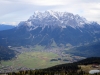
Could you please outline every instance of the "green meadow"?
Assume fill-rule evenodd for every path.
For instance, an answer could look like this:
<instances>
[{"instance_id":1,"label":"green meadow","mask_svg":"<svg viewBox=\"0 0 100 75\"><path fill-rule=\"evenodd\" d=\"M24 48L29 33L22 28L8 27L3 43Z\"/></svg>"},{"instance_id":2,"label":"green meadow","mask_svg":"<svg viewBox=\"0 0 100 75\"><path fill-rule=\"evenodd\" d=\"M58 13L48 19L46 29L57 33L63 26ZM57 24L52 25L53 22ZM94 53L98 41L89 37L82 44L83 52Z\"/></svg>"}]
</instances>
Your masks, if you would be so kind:
<instances>
[{"instance_id":1,"label":"green meadow","mask_svg":"<svg viewBox=\"0 0 100 75\"><path fill-rule=\"evenodd\" d=\"M25 52L18 55L17 58L7 61L1 61L2 66L12 66L13 68L18 67L25 67L34 69L43 68L49 67L52 66L63 63L59 61L49 61L52 59L57 59L59 56L57 54L50 52L40 52L36 51L34 52Z\"/></svg>"}]
</instances>

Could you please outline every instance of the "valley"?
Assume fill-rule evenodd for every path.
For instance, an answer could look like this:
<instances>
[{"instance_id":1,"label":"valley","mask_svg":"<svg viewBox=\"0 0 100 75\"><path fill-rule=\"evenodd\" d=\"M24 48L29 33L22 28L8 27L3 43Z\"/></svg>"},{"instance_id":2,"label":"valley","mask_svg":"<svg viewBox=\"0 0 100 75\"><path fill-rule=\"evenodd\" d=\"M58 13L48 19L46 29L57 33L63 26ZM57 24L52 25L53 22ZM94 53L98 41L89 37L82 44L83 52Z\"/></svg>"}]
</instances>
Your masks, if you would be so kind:
<instances>
[{"instance_id":1,"label":"valley","mask_svg":"<svg viewBox=\"0 0 100 75\"><path fill-rule=\"evenodd\" d=\"M25 69L24 67L24 70L16 71L17 72L12 71L14 72L7 72L9 73L4 72L6 73L1 73L0 75L43 75L41 74L46 75L46 74L49 75L100 75L100 57L90 57L92 58L87 58L77 62L72 63L68 63L56 65L48 68L38 69Z\"/></svg>"},{"instance_id":2,"label":"valley","mask_svg":"<svg viewBox=\"0 0 100 75\"><path fill-rule=\"evenodd\" d=\"M75 15L71 13L65 12L49 11L45 11L43 12L34 12L34 13L30 18L25 21L21 21L16 27L9 29L1 31L0 32L0 73L11 73L10 75L13 75L14 72L18 73L22 73L24 75L23 73L27 73L25 74L27 75L31 75L28 73L40 73L37 75L41 75L41 73L48 71L49 73L48 69L55 75L56 72L59 74L63 75L67 74L69 75L73 75L72 72L74 72L74 75L80 75L80 73L83 73L83 71L88 71L95 68L90 68L89 64L90 65L91 65L97 62L93 62L93 61L97 61L99 64L99 60L100 58L91 58L86 60L85 62L85 59L83 64L82 60L81 62L77 62L83 59L90 57L100 57L100 24L94 21L89 21L82 17L78 15ZM85 66L87 62L88 64L89 65ZM47 72L45 75L49 75ZM62 74L61 73L65 73L63 74Z\"/></svg>"},{"instance_id":3,"label":"valley","mask_svg":"<svg viewBox=\"0 0 100 75\"><path fill-rule=\"evenodd\" d=\"M29 47L24 47L20 46L22 47L13 47L9 48L12 49L16 51L21 52L17 55L16 56L16 57L10 60L3 61L2 59L0 66L0 70L1 74L3 72L11 72L15 71L14 72L22 70L28 70L33 69L31 70L37 69L41 69L49 67L60 64L69 63L71 63L79 60L84 59L84 57L78 56L74 56L70 54L65 54L62 52L64 51L59 48L43 49L43 47L39 46L38 46L38 51L37 49L37 45L35 48ZM39 50L39 47L40 47L41 50Z\"/></svg>"}]
</instances>

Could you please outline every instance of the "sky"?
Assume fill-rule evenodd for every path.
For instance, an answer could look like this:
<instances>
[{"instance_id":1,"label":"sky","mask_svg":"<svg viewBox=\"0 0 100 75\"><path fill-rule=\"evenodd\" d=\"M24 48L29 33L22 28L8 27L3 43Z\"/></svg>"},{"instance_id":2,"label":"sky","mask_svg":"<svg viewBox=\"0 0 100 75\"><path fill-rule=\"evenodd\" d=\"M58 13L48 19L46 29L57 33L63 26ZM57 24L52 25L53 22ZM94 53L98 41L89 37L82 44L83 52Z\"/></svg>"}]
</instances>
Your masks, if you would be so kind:
<instances>
[{"instance_id":1,"label":"sky","mask_svg":"<svg viewBox=\"0 0 100 75\"><path fill-rule=\"evenodd\" d=\"M99 23L100 25L100 0L0 0L0 24L6 24L15 25L19 25L17 24L21 21L25 21L31 16L32 16L35 11L42 11L51 10L55 11L68 12L75 14L77 14L81 16L86 18L87 20L91 21L95 21Z\"/></svg>"}]
</instances>

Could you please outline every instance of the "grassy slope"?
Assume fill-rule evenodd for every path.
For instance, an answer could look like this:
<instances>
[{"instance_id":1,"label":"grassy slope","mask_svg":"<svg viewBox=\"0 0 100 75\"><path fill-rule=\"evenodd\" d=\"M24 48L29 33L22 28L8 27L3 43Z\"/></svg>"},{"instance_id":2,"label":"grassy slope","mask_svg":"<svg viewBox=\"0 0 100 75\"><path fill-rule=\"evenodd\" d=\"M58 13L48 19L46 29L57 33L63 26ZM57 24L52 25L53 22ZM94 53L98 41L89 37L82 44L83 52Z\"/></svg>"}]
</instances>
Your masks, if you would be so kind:
<instances>
[{"instance_id":1,"label":"grassy slope","mask_svg":"<svg viewBox=\"0 0 100 75\"><path fill-rule=\"evenodd\" d=\"M93 65L80 65L81 69L86 72L88 73L89 71L95 69L91 66Z\"/></svg>"},{"instance_id":2,"label":"grassy slope","mask_svg":"<svg viewBox=\"0 0 100 75\"><path fill-rule=\"evenodd\" d=\"M39 51L44 50L45 46L38 45L34 45L36 46L31 50L34 50Z\"/></svg>"}]
</instances>

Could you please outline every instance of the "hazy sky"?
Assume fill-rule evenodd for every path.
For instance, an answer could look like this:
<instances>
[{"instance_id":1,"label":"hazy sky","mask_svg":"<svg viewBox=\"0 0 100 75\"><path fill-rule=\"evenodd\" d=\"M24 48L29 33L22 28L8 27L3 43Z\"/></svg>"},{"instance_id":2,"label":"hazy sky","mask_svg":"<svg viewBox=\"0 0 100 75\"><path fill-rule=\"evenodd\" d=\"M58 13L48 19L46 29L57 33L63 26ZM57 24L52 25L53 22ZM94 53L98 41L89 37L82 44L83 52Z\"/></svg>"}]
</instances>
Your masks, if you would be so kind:
<instances>
[{"instance_id":1,"label":"hazy sky","mask_svg":"<svg viewBox=\"0 0 100 75\"><path fill-rule=\"evenodd\" d=\"M32 14L33 16L34 11L41 11L50 10L61 11L65 11L70 12L74 14L79 14L81 16L85 17L87 20L92 21L97 21L100 25L100 0L0 0L0 24L2 23L6 24L10 24L17 25L20 21L24 21L28 19Z\"/></svg>"}]
</instances>

